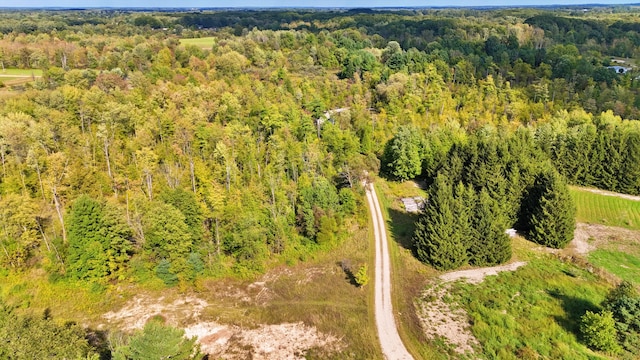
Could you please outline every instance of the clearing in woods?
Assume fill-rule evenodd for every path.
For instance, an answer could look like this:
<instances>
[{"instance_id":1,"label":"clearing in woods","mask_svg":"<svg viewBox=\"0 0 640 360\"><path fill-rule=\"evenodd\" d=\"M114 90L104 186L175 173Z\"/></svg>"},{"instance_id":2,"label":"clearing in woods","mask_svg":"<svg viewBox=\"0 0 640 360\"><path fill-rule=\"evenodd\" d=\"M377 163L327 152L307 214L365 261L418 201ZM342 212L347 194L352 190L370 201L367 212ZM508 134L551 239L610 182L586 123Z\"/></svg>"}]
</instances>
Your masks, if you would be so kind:
<instances>
[{"instance_id":1,"label":"clearing in woods","mask_svg":"<svg viewBox=\"0 0 640 360\"><path fill-rule=\"evenodd\" d=\"M198 47L202 49L211 49L214 44L216 38L212 37L201 37L203 38L198 38L180 39L180 43L183 45L192 45Z\"/></svg>"},{"instance_id":2,"label":"clearing in woods","mask_svg":"<svg viewBox=\"0 0 640 360\"><path fill-rule=\"evenodd\" d=\"M0 69L0 87L11 87L23 85L28 83L42 76L42 70L38 69L22 69L7 68L3 69Z\"/></svg>"}]
</instances>

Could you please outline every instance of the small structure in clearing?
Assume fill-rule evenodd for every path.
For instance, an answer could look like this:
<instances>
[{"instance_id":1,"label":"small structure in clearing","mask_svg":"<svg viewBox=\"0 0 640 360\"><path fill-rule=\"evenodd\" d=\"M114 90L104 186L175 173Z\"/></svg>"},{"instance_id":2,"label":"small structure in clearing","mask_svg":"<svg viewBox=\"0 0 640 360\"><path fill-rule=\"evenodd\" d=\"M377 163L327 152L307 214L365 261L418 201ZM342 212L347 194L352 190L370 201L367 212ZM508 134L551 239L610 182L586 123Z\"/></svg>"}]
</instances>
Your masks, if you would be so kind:
<instances>
[{"instance_id":1,"label":"small structure in clearing","mask_svg":"<svg viewBox=\"0 0 640 360\"><path fill-rule=\"evenodd\" d=\"M632 68L628 67L613 65L615 66L607 66L608 69L612 69L613 70L617 73L620 74L626 74L627 72L632 70Z\"/></svg>"},{"instance_id":2,"label":"small structure in clearing","mask_svg":"<svg viewBox=\"0 0 640 360\"><path fill-rule=\"evenodd\" d=\"M417 213L425 208L425 199L421 197L411 197L407 198L402 198L401 200L403 203L406 211L410 213Z\"/></svg>"}]
</instances>

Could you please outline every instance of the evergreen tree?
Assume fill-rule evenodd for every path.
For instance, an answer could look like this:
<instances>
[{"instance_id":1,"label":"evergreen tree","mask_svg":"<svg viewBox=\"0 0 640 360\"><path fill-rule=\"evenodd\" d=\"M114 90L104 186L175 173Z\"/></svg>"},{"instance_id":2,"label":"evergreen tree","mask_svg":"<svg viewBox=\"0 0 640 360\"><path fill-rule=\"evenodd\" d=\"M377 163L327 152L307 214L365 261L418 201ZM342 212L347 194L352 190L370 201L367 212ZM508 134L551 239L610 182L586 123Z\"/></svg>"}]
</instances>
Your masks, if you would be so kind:
<instances>
[{"instance_id":1,"label":"evergreen tree","mask_svg":"<svg viewBox=\"0 0 640 360\"><path fill-rule=\"evenodd\" d=\"M188 192L180 188L174 190L163 192L160 196L161 200L167 204L171 205L180 211L184 216L184 222L188 226L192 240L196 243L202 240L203 236L203 226L204 216L195 196L192 192Z\"/></svg>"},{"instance_id":2,"label":"evergreen tree","mask_svg":"<svg viewBox=\"0 0 640 360\"><path fill-rule=\"evenodd\" d=\"M456 220L456 230L466 250L468 250L474 240L472 225L471 221L476 201L476 195L472 186L466 186L461 182L454 188L453 199L453 210Z\"/></svg>"},{"instance_id":3,"label":"evergreen tree","mask_svg":"<svg viewBox=\"0 0 640 360\"><path fill-rule=\"evenodd\" d=\"M84 194L76 200L72 206L69 218L68 237L69 244L68 255L68 271L75 277L81 279L99 279L107 276L109 272L108 265L108 257L105 250L108 248L107 240L103 235L103 227L104 223L102 205L97 201Z\"/></svg>"},{"instance_id":4,"label":"evergreen tree","mask_svg":"<svg viewBox=\"0 0 640 360\"><path fill-rule=\"evenodd\" d=\"M620 190L621 191L628 194L636 194L640 193L640 130L634 129L629 131L625 139L624 156L625 161L623 162L621 171L618 174L618 182Z\"/></svg>"},{"instance_id":5,"label":"evergreen tree","mask_svg":"<svg viewBox=\"0 0 640 360\"><path fill-rule=\"evenodd\" d=\"M113 358L117 360L143 360L174 359L181 360L198 359L201 357L199 347L196 343L196 337L186 339L184 330L171 327L166 325L160 319L151 319L145 326L143 330L137 332L129 339L128 344L121 344L116 347L113 352Z\"/></svg>"},{"instance_id":6,"label":"evergreen tree","mask_svg":"<svg viewBox=\"0 0 640 360\"><path fill-rule=\"evenodd\" d=\"M634 285L626 281L624 281L610 292L603 303L604 310L611 313L615 322L615 327L618 333L618 337L621 344L626 350L636 355L640 354L640 296Z\"/></svg>"},{"instance_id":7,"label":"evergreen tree","mask_svg":"<svg viewBox=\"0 0 640 360\"><path fill-rule=\"evenodd\" d=\"M611 312L606 310L600 313L595 313L588 311L581 317L580 331L585 341L589 347L599 350L610 352L616 352L619 348L617 341L617 332L615 326L615 321Z\"/></svg>"},{"instance_id":8,"label":"evergreen tree","mask_svg":"<svg viewBox=\"0 0 640 360\"><path fill-rule=\"evenodd\" d=\"M100 279L116 273L119 269L123 268L130 255L132 248L130 239L132 235L131 230L120 217L116 209L110 206L106 206L84 194L76 200L72 206L69 220L69 228L68 271L75 277L81 279Z\"/></svg>"},{"instance_id":9,"label":"evergreen tree","mask_svg":"<svg viewBox=\"0 0 640 360\"><path fill-rule=\"evenodd\" d=\"M522 214L524 227L529 239L537 243L555 248L563 248L572 240L575 227L575 216L576 208L564 179L555 170L547 170L540 173L537 177L533 187L528 194L527 204Z\"/></svg>"},{"instance_id":10,"label":"evergreen tree","mask_svg":"<svg viewBox=\"0 0 640 360\"><path fill-rule=\"evenodd\" d=\"M504 216L497 201L491 198L486 190L483 189L479 194L473 214L472 220L473 238L474 240L469 248L469 260L472 265L481 266L490 266L506 262L511 258L512 253L510 240L507 234L505 233L506 223Z\"/></svg>"},{"instance_id":11,"label":"evergreen tree","mask_svg":"<svg viewBox=\"0 0 640 360\"><path fill-rule=\"evenodd\" d=\"M422 261L430 264L440 270L447 270L456 268L466 263L466 248L460 232L460 225L455 211L456 205L451 186L443 174L439 174L429 192L428 206L416 225L413 241L418 258Z\"/></svg>"}]
</instances>

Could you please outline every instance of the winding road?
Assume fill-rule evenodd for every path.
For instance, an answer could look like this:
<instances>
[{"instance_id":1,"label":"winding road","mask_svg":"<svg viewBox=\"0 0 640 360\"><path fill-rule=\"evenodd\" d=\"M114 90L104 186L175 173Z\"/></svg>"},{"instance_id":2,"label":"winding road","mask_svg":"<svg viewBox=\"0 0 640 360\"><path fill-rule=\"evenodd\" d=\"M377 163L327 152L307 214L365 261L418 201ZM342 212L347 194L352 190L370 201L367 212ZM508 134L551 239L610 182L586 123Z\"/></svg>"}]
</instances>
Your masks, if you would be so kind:
<instances>
[{"instance_id":1,"label":"winding road","mask_svg":"<svg viewBox=\"0 0 640 360\"><path fill-rule=\"evenodd\" d=\"M391 298L391 272L385 223L375 189L372 184L366 184L366 190L367 198L374 226L374 233L376 245L375 268L375 315L378 334L384 358L388 360L412 360L413 358L406 349L398 333L394 317Z\"/></svg>"}]
</instances>

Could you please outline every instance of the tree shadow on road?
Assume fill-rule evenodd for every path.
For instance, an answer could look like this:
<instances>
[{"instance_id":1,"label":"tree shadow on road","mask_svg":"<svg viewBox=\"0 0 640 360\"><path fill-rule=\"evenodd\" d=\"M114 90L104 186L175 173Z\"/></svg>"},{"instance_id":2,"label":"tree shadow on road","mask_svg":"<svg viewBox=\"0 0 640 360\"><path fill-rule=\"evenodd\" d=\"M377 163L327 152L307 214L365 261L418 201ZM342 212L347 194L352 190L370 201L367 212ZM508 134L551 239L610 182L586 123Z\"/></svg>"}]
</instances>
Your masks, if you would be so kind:
<instances>
[{"instance_id":1,"label":"tree shadow on road","mask_svg":"<svg viewBox=\"0 0 640 360\"><path fill-rule=\"evenodd\" d=\"M387 226L394 241L402 247L411 251L415 257L415 248L412 243L412 239L415 228L415 224L419 217L419 214L409 213L388 207L389 217L389 221L387 222Z\"/></svg>"}]
</instances>

